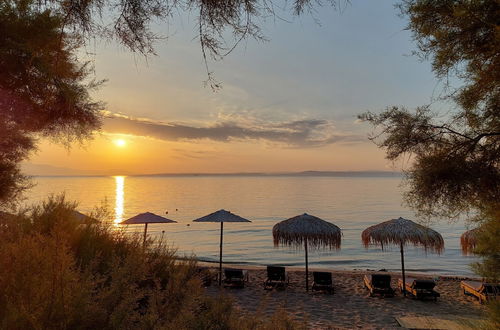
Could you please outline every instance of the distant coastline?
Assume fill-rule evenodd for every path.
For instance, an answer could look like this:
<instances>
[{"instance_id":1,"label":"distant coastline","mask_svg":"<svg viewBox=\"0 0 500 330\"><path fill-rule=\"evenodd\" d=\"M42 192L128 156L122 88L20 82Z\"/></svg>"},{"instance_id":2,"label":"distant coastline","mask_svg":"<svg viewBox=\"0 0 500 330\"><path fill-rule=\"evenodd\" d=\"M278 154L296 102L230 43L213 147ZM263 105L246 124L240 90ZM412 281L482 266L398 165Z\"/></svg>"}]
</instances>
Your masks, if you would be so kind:
<instances>
[{"instance_id":1,"label":"distant coastline","mask_svg":"<svg viewBox=\"0 0 500 330\"><path fill-rule=\"evenodd\" d=\"M40 174L31 176L36 177L100 177L115 176L144 177L402 177L402 172L378 171L302 171L300 172L246 172L224 173L164 173L142 174L118 174L114 175L110 174L54 174L46 175Z\"/></svg>"}]
</instances>

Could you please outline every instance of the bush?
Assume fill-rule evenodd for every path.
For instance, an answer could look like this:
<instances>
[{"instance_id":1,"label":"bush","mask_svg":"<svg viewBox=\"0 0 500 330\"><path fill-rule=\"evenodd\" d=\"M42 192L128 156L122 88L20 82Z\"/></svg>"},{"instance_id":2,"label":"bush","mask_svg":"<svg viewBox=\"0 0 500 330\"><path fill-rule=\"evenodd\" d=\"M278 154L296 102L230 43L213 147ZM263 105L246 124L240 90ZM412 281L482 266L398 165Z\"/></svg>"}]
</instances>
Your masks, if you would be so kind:
<instances>
[{"instance_id":1,"label":"bush","mask_svg":"<svg viewBox=\"0 0 500 330\"><path fill-rule=\"evenodd\" d=\"M95 211L87 220L74 215L75 203L67 202L63 196L51 197L40 205L32 207L15 216L0 216L0 307L0 329L7 329L272 329L293 329L295 324L283 311L266 320L250 315L243 315L227 297L209 297L204 293L195 259L180 260L175 258L175 251L160 242L148 241L144 248L141 237L131 237L99 220L105 213L103 209Z\"/></svg>"}]
</instances>

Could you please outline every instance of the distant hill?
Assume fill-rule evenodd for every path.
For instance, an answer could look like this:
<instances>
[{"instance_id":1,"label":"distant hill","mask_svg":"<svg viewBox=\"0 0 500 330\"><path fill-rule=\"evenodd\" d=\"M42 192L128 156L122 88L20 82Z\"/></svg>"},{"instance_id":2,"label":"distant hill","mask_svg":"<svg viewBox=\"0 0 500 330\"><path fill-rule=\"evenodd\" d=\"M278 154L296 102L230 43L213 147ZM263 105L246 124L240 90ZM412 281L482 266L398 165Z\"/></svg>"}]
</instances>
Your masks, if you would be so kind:
<instances>
[{"instance_id":1,"label":"distant hill","mask_svg":"<svg viewBox=\"0 0 500 330\"><path fill-rule=\"evenodd\" d=\"M23 163L22 168L23 172L32 176L104 176L123 175L132 176L165 177L189 177L198 176L221 177L231 177L238 176L242 177L261 176L266 176L303 177L401 177L401 172L377 171L312 171L290 172L247 172L225 173L167 173L145 174L135 174L129 171L115 169L99 171L85 170L54 166L45 164Z\"/></svg>"},{"instance_id":2,"label":"distant hill","mask_svg":"<svg viewBox=\"0 0 500 330\"><path fill-rule=\"evenodd\" d=\"M191 176L214 176L212 177L223 176L271 176L275 177L277 176L300 177L399 177L403 174L399 172L379 171L303 171L301 172L273 172L269 173L261 172L251 172L229 173L162 173L152 174L136 175L139 176L149 176L168 177Z\"/></svg>"},{"instance_id":3,"label":"distant hill","mask_svg":"<svg viewBox=\"0 0 500 330\"><path fill-rule=\"evenodd\" d=\"M76 169L63 167L60 167L44 164L23 163L21 167L22 171L26 174L32 176L101 176L124 175L128 175L133 174L130 172L116 169L99 171Z\"/></svg>"}]
</instances>

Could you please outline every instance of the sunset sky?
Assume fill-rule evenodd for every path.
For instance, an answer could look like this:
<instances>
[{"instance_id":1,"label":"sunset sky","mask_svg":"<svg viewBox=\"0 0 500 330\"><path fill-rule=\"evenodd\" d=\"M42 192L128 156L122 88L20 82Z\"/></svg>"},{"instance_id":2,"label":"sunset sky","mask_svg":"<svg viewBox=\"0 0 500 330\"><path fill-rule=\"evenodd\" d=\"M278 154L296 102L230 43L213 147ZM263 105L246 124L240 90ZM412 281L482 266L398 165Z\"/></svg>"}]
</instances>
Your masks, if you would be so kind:
<instances>
[{"instance_id":1,"label":"sunset sky","mask_svg":"<svg viewBox=\"0 0 500 330\"><path fill-rule=\"evenodd\" d=\"M267 19L263 31L269 42L262 43L251 40L243 43L221 62L210 62L210 68L224 87L216 93L202 83L207 78L196 34L196 14L176 16L170 27L164 25L157 27L168 39L157 44L157 56L146 58L132 54L116 44L97 41L86 49L95 63L95 77L109 80L93 97L106 103L106 115L101 132L83 146L74 145L69 152L62 146L41 140L39 151L31 159L27 168L36 174L53 174L44 172L51 166L74 169L81 174L107 174L213 172L270 172L316 170L394 170L381 151L366 138L371 127L356 121L356 115L368 110L379 111L392 104L412 107L430 103L440 87L430 70L430 64L410 55L415 46L409 33L403 30L407 21L397 16L398 12L389 1L353 1L341 13L327 6L319 9L313 17L306 14L297 19L285 13L281 16L292 21Z\"/></svg>"}]
</instances>

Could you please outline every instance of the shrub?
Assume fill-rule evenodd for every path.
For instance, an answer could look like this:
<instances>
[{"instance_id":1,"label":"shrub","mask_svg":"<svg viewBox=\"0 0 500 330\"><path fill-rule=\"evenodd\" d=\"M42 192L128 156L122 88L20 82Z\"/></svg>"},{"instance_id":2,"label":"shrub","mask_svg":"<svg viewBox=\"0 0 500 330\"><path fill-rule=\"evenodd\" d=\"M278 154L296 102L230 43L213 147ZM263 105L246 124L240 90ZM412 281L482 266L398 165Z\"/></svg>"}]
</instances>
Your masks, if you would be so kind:
<instances>
[{"instance_id":1,"label":"shrub","mask_svg":"<svg viewBox=\"0 0 500 330\"><path fill-rule=\"evenodd\" d=\"M243 315L227 297L210 297L205 294L194 258L180 260L175 257L175 251L162 242L148 241L144 247L140 237L127 235L104 221L97 221L105 212L101 209L93 213L89 219L83 219L74 214L75 203L67 202L63 195L49 197L47 201L25 210L16 216L0 216L0 307L0 329L264 329L293 329L296 325L283 311L267 320L251 315Z\"/></svg>"}]
</instances>

